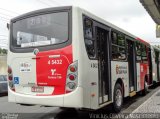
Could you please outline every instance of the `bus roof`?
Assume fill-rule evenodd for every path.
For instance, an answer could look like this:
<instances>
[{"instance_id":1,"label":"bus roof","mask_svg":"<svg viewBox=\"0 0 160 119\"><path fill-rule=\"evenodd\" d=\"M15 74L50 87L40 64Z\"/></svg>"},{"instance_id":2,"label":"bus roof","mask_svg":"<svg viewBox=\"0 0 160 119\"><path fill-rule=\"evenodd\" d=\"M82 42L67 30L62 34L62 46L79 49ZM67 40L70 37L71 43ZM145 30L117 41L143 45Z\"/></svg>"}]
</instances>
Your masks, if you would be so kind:
<instances>
[{"instance_id":1,"label":"bus roof","mask_svg":"<svg viewBox=\"0 0 160 119\"><path fill-rule=\"evenodd\" d=\"M99 17L98 17L95 15L81 8L77 7L77 8L81 10L82 14L86 14L88 16L94 19L95 20L96 20L102 23L103 24L104 24L110 27L123 33L135 39L136 40L140 41L140 42L145 44L146 45L150 46L151 45L147 42L143 40L132 34L127 31L123 30L123 29L118 27L111 23Z\"/></svg>"},{"instance_id":2,"label":"bus roof","mask_svg":"<svg viewBox=\"0 0 160 119\"><path fill-rule=\"evenodd\" d=\"M36 10L26 13L23 14L12 19L10 20L13 22L17 20L20 20L25 18L29 16L36 15L38 15L42 13L49 13L54 11L58 11L71 10L72 8L72 6L64 6L60 7L53 7L47 8Z\"/></svg>"},{"instance_id":3,"label":"bus roof","mask_svg":"<svg viewBox=\"0 0 160 119\"><path fill-rule=\"evenodd\" d=\"M141 38L137 38L137 40L144 44L148 46L150 46L150 44L142 39Z\"/></svg>"},{"instance_id":4,"label":"bus roof","mask_svg":"<svg viewBox=\"0 0 160 119\"><path fill-rule=\"evenodd\" d=\"M55 7L42 9L29 12L21 15L10 20L13 22L17 20L22 20L20 19L26 18L26 16L36 15L42 13L46 13L54 11L69 10L73 8L74 9L78 9L78 11L79 11L83 14L88 15L86 16L93 18L91 19L98 20L96 21L103 23L101 24L105 24L105 25L110 27L125 34L130 37L134 38L134 39L139 41L147 45L151 45L149 43L143 40L132 34L127 31L126 31L121 28L120 28L113 24L93 14L79 7L75 6L63 6L59 7Z\"/></svg>"}]
</instances>

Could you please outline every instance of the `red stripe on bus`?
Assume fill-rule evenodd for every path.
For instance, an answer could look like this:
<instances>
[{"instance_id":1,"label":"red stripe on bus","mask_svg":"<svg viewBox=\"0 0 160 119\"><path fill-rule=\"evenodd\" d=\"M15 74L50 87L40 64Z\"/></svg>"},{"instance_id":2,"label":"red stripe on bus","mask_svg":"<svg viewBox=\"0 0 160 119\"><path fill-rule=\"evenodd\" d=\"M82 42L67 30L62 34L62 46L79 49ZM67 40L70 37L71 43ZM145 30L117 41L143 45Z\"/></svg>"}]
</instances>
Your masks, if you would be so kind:
<instances>
[{"instance_id":1,"label":"red stripe on bus","mask_svg":"<svg viewBox=\"0 0 160 119\"><path fill-rule=\"evenodd\" d=\"M137 40L145 44L146 45L151 45L149 43L144 40L140 39L141 38L136 38Z\"/></svg>"},{"instance_id":2,"label":"red stripe on bus","mask_svg":"<svg viewBox=\"0 0 160 119\"><path fill-rule=\"evenodd\" d=\"M42 57L38 60L36 60L36 69L37 85L40 86L49 86L54 87L54 89L52 93L52 95L57 95L64 94L65 92L66 78L68 66L73 62L72 55L72 47L71 45L60 49L59 49L47 51L39 52L36 57Z\"/></svg>"},{"instance_id":3,"label":"red stripe on bus","mask_svg":"<svg viewBox=\"0 0 160 119\"><path fill-rule=\"evenodd\" d=\"M139 89L143 90L144 88L145 76L147 76L147 70L148 64L144 63L140 63L140 86L141 88Z\"/></svg>"}]
</instances>

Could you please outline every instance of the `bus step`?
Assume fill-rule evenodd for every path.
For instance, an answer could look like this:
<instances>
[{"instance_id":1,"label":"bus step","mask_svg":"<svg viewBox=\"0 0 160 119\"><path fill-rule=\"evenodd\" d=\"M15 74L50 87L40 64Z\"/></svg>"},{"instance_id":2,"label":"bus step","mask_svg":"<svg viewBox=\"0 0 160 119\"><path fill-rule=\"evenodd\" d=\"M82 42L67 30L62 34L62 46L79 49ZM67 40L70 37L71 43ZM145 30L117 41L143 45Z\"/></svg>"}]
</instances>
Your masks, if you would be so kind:
<instances>
[{"instance_id":1,"label":"bus step","mask_svg":"<svg viewBox=\"0 0 160 119\"><path fill-rule=\"evenodd\" d=\"M133 92L129 93L129 96L132 97L136 95L136 91L131 91Z\"/></svg>"}]
</instances>

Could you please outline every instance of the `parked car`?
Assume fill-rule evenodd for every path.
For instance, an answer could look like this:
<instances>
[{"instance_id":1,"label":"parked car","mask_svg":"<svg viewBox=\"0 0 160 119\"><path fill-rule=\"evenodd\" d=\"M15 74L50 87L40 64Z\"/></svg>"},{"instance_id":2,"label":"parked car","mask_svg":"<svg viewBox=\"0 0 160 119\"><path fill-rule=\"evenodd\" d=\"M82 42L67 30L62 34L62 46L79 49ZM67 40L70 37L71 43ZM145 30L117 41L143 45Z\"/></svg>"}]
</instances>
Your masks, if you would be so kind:
<instances>
[{"instance_id":1,"label":"parked car","mask_svg":"<svg viewBox=\"0 0 160 119\"><path fill-rule=\"evenodd\" d=\"M8 92L8 88L7 77L6 75L0 75L0 93L7 93Z\"/></svg>"}]
</instances>

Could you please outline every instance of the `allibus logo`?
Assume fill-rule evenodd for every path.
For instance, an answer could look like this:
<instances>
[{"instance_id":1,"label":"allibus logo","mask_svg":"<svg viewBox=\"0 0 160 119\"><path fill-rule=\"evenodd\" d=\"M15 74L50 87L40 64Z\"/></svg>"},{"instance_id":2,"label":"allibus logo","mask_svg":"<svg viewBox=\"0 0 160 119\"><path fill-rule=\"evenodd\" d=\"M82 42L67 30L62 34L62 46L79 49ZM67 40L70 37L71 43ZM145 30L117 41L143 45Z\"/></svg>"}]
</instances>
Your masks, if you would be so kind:
<instances>
[{"instance_id":1,"label":"allibus logo","mask_svg":"<svg viewBox=\"0 0 160 119\"><path fill-rule=\"evenodd\" d=\"M36 50L35 48L33 52L35 56L36 55L39 53L39 49L36 48Z\"/></svg>"}]
</instances>

